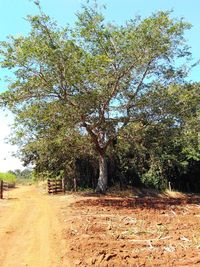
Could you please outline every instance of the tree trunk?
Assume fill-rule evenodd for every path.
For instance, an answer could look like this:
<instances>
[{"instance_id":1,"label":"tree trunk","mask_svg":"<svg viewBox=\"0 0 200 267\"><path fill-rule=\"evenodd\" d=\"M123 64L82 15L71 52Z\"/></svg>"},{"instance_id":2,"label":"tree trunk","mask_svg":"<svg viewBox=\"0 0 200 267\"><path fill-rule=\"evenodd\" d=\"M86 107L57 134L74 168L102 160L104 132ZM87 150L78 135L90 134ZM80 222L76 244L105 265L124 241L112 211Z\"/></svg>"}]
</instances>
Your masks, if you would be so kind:
<instances>
[{"instance_id":1,"label":"tree trunk","mask_svg":"<svg viewBox=\"0 0 200 267\"><path fill-rule=\"evenodd\" d=\"M101 153L99 153L99 174L98 183L95 191L99 193L103 193L103 195L106 191L107 187L107 179L108 181L107 174L107 165L105 152Z\"/></svg>"}]
</instances>

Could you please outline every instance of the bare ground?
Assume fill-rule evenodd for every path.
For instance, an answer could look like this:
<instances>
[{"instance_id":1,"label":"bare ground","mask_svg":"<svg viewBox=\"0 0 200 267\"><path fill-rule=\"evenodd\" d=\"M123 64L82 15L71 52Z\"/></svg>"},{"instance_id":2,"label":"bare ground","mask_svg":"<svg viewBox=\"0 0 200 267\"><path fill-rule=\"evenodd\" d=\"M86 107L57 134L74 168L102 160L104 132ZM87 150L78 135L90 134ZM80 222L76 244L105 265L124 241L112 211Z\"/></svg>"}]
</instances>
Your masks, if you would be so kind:
<instances>
[{"instance_id":1,"label":"bare ground","mask_svg":"<svg viewBox=\"0 0 200 267\"><path fill-rule=\"evenodd\" d=\"M77 196L73 199L71 204L64 202L63 207L64 214L66 221L65 237L68 241L68 250L65 255L70 261L72 266L80 266L84 267L88 266L113 267L159 266L172 267L176 266L185 267L200 266L200 198L193 196L168 197L170 196L150 197L122 198L115 196L111 196L91 197L86 195L81 198Z\"/></svg>"},{"instance_id":2,"label":"bare ground","mask_svg":"<svg viewBox=\"0 0 200 267\"><path fill-rule=\"evenodd\" d=\"M200 266L200 198L195 196L176 195L153 197L152 196L127 198L116 196L98 196L83 194L71 194L56 196L49 196L37 188L31 187L20 187L9 192L8 200L0 200L0 267L19 267L23 266L36 267L51 267L98 266L106 267L162 266L171 267L176 266L185 267Z\"/></svg>"},{"instance_id":3,"label":"bare ground","mask_svg":"<svg viewBox=\"0 0 200 267\"><path fill-rule=\"evenodd\" d=\"M0 267L20 267L24 266L39 267L51 267L53 266L58 267L62 266L62 249L61 226L57 216L57 208L53 200L49 197L43 194L37 189L31 186L24 186L12 190L5 194L6 199L0 201Z\"/></svg>"}]
</instances>

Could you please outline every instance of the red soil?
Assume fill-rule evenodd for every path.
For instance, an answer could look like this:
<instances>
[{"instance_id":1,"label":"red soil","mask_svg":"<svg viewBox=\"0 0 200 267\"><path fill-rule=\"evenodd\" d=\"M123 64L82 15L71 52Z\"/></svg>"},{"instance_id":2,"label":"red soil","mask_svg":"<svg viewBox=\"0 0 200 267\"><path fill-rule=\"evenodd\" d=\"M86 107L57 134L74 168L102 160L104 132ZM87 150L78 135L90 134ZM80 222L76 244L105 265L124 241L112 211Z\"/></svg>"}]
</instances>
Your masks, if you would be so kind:
<instances>
[{"instance_id":1,"label":"red soil","mask_svg":"<svg viewBox=\"0 0 200 267\"><path fill-rule=\"evenodd\" d=\"M65 256L71 262L71 266L111 266L115 267L142 266L200 266L200 198L194 196L179 198L157 198L153 197L135 198L123 198L107 196L95 197L90 197L70 196L71 204L63 202L63 215L66 219L66 228L64 231L64 235L69 245L68 250Z\"/></svg>"}]
</instances>

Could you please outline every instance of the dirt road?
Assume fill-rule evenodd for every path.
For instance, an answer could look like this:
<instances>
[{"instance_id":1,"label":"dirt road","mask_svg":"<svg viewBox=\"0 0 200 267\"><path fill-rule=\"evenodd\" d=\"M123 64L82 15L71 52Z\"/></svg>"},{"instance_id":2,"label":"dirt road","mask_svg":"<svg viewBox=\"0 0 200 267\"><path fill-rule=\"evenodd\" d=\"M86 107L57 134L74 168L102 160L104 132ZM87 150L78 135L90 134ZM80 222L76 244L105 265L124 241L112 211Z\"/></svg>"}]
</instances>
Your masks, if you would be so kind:
<instances>
[{"instance_id":1,"label":"dirt road","mask_svg":"<svg viewBox=\"0 0 200 267\"><path fill-rule=\"evenodd\" d=\"M57 211L55 203L50 196L48 196L39 191L39 189L32 186L21 186L9 192L9 199L1 200L0 207L0 267L20 267L24 266L33 267L58 267L63 266L61 258L62 249L61 224L57 217Z\"/></svg>"}]
</instances>

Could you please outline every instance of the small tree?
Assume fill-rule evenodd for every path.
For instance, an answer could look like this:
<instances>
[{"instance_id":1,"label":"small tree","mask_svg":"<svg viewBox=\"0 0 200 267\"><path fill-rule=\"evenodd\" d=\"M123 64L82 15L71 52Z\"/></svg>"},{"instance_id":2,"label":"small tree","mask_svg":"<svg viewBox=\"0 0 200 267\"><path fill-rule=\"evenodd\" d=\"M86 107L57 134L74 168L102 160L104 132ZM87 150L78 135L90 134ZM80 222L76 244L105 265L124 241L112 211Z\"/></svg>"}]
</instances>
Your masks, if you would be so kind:
<instances>
[{"instance_id":1,"label":"small tree","mask_svg":"<svg viewBox=\"0 0 200 267\"><path fill-rule=\"evenodd\" d=\"M39 6L41 14L37 16L28 16L28 20L31 24L31 31L27 37L12 37L6 42L1 42L2 67L14 70L15 80L10 85L8 91L1 95L1 101L17 113L22 110L27 110L33 104L43 105L53 103L63 108L57 108L62 111L64 117L70 109L70 119L78 130L83 134L87 133L99 157L99 178L96 190L100 192L105 192L107 187L107 176L106 153L107 149L123 128L132 121L145 120L140 111L141 102L144 95L151 97L151 92L157 83L165 86L171 83L182 82L185 72L174 63L176 58L188 57L189 53L183 37L184 30L191 26L186 22L170 19L170 12L159 12L143 20L138 17L128 21L122 27L116 24L106 23L102 13L95 7L85 6L81 13L77 13L77 21L74 28L67 27L59 28L57 23L44 14Z\"/></svg>"}]
</instances>

